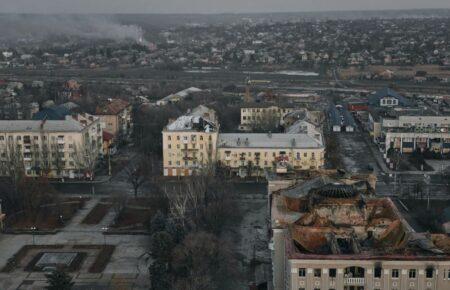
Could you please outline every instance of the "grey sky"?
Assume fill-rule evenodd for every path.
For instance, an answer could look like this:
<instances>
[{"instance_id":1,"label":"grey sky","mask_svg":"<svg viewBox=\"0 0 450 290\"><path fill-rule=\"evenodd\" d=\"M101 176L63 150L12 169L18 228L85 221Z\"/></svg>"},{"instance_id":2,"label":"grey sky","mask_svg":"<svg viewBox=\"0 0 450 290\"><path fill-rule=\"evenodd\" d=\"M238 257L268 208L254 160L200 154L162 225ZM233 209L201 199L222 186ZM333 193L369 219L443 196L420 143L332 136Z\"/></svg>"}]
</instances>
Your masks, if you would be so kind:
<instances>
[{"instance_id":1,"label":"grey sky","mask_svg":"<svg viewBox=\"0 0 450 290\"><path fill-rule=\"evenodd\" d=\"M407 9L426 8L450 8L450 0L393 0L0 0L0 12L4 13L8 12L29 13L210 13L233 12L269 12L286 11L290 12L301 11L351 10Z\"/></svg>"}]
</instances>

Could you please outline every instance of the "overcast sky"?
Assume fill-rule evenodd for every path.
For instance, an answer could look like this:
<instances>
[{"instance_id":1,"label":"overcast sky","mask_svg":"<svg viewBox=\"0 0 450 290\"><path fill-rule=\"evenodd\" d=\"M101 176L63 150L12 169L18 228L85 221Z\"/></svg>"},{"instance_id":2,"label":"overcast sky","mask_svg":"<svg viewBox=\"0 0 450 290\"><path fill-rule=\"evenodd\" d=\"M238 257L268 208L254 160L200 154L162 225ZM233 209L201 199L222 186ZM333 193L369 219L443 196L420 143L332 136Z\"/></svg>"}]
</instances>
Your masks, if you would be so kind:
<instances>
[{"instance_id":1,"label":"overcast sky","mask_svg":"<svg viewBox=\"0 0 450 290\"><path fill-rule=\"evenodd\" d=\"M450 8L450 0L0 0L0 12L35 13L211 13L234 12L279 12L349 10L407 9L428 8Z\"/></svg>"}]
</instances>

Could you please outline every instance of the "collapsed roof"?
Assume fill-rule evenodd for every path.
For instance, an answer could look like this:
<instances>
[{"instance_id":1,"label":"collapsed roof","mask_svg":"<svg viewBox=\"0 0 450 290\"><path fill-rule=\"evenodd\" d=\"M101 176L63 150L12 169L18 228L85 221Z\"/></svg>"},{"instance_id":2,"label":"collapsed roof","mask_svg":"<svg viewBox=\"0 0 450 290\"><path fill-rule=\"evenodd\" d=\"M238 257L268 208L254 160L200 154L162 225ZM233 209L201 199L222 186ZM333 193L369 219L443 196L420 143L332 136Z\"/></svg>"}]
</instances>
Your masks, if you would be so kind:
<instances>
[{"instance_id":1,"label":"collapsed roof","mask_svg":"<svg viewBox=\"0 0 450 290\"><path fill-rule=\"evenodd\" d=\"M367 181L354 179L336 179L326 175L321 176L296 184L288 188L277 191L272 194L272 224L274 228L284 228L288 230L286 244L289 258L312 258L323 259L325 254L327 259L389 259L396 258L400 259L417 258L437 259L448 258L450 251L448 237L441 237L438 241L430 235L415 232L402 217L393 203L389 198L378 198L373 195L373 190Z\"/></svg>"}]
</instances>

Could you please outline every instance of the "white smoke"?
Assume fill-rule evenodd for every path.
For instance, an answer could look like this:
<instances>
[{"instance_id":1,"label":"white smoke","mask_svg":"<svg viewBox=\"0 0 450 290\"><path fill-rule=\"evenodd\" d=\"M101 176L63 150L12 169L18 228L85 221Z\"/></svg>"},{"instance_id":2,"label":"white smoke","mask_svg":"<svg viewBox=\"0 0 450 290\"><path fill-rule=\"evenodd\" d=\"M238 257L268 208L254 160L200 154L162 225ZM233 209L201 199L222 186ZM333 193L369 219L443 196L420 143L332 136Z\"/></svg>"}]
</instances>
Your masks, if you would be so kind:
<instances>
[{"instance_id":1,"label":"white smoke","mask_svg":"<svg viewBox=\"0 0 450 290\"><path fill-rule=\"evenodd\" d=\"M0 15L0 37L13 39L22 38L45 38L51 36L75 36L84 38L101 39L111 39L121 41L131 39L137 42L142 42L144 33L141 27L134 25L128 25L122 24L111 16L99 15L29 15L22 14L18 15Z\"/></svg>"}]
</instances>

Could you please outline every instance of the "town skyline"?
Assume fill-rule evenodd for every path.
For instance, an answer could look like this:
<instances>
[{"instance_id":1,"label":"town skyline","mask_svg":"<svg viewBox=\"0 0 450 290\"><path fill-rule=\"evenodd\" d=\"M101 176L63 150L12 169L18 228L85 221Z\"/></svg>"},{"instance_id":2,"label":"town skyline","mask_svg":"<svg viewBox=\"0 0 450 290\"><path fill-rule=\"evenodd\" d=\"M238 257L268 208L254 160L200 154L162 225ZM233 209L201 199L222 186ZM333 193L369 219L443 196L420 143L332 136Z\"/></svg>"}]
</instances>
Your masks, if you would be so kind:
<instances>
[{"instance_id":1,"label":"town skyline","mask_svg":"<svg viewBox=\"0 0 450 290\"><path fill-rule=\"evenodd\" d=\"M415 0L411 1L403 0L393 2L385 0L374 2L366 0L362 1L350 0L335 1L335 3L330 3L324 0L312 1L303 0L299 1L290 0L276 1L263 0L241 1L233 0L224 2L220 1L208 1L204 0L186 1L177 0L169 1L152 1L138 0L126 1L116 0L72 1L64 0L60 1L50 0L46 0L40 1L39 5L30 0L8 1L2 0L0 3L0 10L4 13L38 13L42 14L61 13L78 13L82 14L87 13L99 13L112 14L119 13L184 14L248 13L309 12L357 11L399 10L442 9L446 9L450 8L450 2L443 0L435 0L426 2Z\"/></svg>"}]
</instances>

